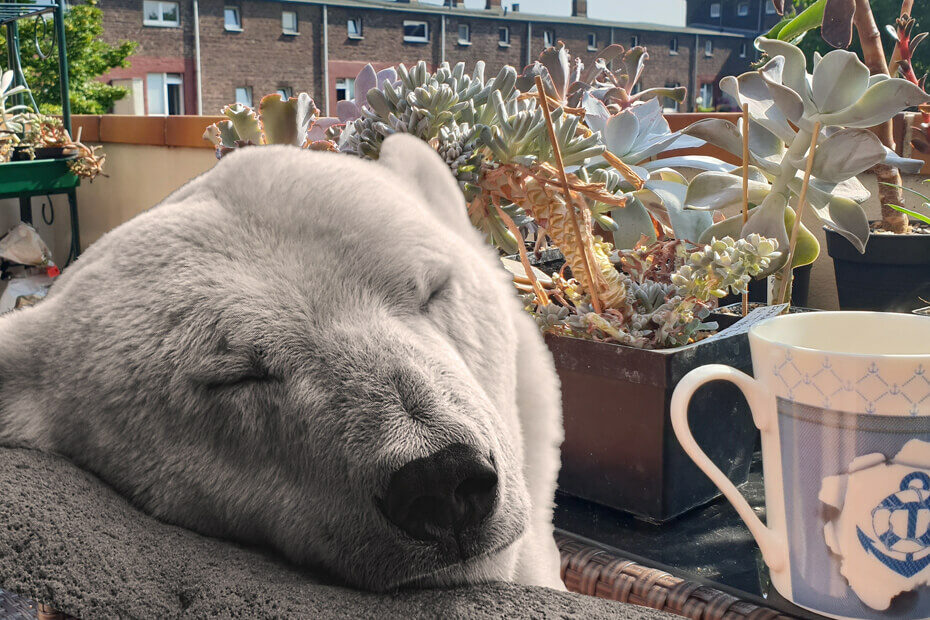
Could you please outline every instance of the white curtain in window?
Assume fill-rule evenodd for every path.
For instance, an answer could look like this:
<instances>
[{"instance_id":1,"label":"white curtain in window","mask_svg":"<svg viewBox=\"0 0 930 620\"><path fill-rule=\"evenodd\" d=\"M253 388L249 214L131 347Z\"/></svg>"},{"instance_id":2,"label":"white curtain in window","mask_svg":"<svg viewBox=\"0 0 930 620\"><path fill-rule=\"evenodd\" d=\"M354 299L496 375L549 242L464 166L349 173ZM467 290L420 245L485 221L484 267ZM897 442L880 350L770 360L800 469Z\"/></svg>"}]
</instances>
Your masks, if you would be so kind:
<instances>
[{"instance_id":1,"label":"white curtain in window","mask_svg":"<svg viewBox=\"0 0 930 620\"><path fill-rule=\"evenodd\" d=\"M149 73L147 76L147 89L148 115L162 115L166 114L165 88L165 75L161 73Z\"/></svg>"}]
</instances>

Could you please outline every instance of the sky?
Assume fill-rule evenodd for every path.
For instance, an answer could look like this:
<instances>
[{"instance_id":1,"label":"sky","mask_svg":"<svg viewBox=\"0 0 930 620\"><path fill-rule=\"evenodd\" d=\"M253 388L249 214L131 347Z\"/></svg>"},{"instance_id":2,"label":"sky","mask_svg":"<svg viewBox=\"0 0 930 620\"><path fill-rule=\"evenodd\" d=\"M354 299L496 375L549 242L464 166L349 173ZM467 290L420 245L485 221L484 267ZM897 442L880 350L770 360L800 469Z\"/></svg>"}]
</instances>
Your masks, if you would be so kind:
<instances>
[{"instance_id":1,"label":"sky","mask_svg":"<svg viewBox=\"0 0 930 620\"><path fill-rule=\"evenodd\" d=\"M684 25L684 12L677 4L685 5L683 1L667 0L656 2L650 8L630 0L588 0L588 16L594 19L620 21L662 23L673 25ZM529 13L571 16L571 0L502 0L502 6L509 8L515 1L519 3L521 12ZM465 7L471 9L485 9L486 0L465 0ZM635 15L628 15L624 18L620 15L625 12L621 4L626 4L631 8L635 5L638 9ZM444 0L418 0L423 3L442 5Z\"/></svg>"}]
</instances>

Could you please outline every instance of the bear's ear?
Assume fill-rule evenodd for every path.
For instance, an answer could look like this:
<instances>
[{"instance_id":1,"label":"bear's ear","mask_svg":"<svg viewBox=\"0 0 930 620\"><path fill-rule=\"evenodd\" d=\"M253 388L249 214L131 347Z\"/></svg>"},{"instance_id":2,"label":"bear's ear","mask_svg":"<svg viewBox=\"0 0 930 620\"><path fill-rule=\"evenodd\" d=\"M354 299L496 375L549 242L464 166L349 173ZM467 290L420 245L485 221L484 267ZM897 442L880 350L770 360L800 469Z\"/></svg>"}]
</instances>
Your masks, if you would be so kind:
<instances>
[{"instance_id":1,"label":"bear's ear","mask_svg":"<svg viewBox=\"0 0 930 620\"><path fill-rule=\"evenodd\" d=\"M388 137L382 145L379 162L400 176L406 178L416 188L439 219L451 228L458 231L471 229L463 194L449 168L434 149L425 142L411 135L399 133Z\"/></svg>"}]
</instances>

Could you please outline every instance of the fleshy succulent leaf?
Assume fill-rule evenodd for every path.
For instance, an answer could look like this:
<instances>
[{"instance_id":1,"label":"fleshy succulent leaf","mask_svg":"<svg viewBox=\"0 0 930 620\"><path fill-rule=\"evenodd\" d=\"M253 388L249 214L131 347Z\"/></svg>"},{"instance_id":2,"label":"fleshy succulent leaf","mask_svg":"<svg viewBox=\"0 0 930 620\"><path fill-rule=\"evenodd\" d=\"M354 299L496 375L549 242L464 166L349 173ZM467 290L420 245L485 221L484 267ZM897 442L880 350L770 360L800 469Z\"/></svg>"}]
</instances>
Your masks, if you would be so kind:
<instances>
[{"instance_id":1,"label":"fleshy succulent leaf","mask_svg":"<svg viewBox=\"0 0 930 620\"><path fill-rule=\"evenodd\" d=\"M299 132L297 117L298 111L298 98L292 98L286 100L278 94L272 94L262 98L259 105L260 117L265 144L287 144L300 146L304 139L304 135Z\"/></svg>"}]
</instances>

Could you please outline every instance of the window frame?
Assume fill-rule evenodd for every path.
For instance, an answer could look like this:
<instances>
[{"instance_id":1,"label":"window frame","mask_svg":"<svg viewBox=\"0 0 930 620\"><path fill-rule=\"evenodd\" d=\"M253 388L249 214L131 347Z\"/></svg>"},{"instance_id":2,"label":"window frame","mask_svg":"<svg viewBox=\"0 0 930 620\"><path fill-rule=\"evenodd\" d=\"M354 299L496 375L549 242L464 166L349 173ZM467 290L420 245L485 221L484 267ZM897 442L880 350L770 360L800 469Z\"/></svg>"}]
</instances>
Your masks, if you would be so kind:
<instances>
[{"instance_id":1,"label":"window frame","mask_svg":"<svg viewBox=\"0 0 930 620\"><path fill-rule=\"evenodd\" d=\"M705 82L700 85L699 91L699 95L702 100L702 107L706 108L714 106L714 90L715 90L713 82ZM705 88L709 87L710 93L709 102L704 96Z\"/></svg>"},{"instance_id":2,"label":"window frame","mask_svg":"<svg viewBox=\"0 0 930 620\"><path fill-rule=\"evenodd\" d=\"M543 42L545 48L552 47L556 45L557 41L554 29L543 29Z\"/></svg>"},{"instance_id":3,"label":"window frame","mask_svg":"<svg viewBox=\"0 0 930 620\"><path fill-rule=\"evenodd\" d=\"M740 58L746 58L748 55L748 44L746 41L742 41L740 45L739 52L738 54Z\"/></svg>"},{"instance_id":4,"label":"window frame","mask_svg":"<svg viewBox=\"0 0 930 620\"><path fill-rule=\"evenodd\" d=\"M168 28L175 27L180 27L181 16L180 13L180 2L172 0L143 0L143 26ZM174 21L166 21L163 19L164 15L163 5L170 5L175 5L177 19ZM158 6L158 11L159 19L155 20L150 20L147 16L146 5L154 4Z\"/></svg>"},{"instance_id":5,"label":"window frame","mask_svg":"<svg viewBox=\"0 0 930 620\"><path fill-rule=\"evenodd\" d=\"M704 44L704 57L712 57L714 52L713 39L705 39Z\"/></svg>"},{"instance_id":6,"label":"window frame","mask_svg":"<svg viewBox=\"0 0 930 620\"><path fill-rule=\"evenodd\" d=\"M722 11L722 7L720 2L714 2L709 5L709 17L712 19L720 18Z\"/></svg>"},{"instance_id":7,"label":"window frame","mask_svg":"<svg viewBox=\"0 0 930 620\"><path fill-rule=\"evenodd\" d=\"M669 55L679 55L679 42L677 36L672 36L669 42Z\"/></svg>"},{"instance_id":8,"label":"window frame","mask_svg":"<svg viewBox=\"0 0 930 620\"><path fill-rule=\"evenodd\" d=\"M364 38L364 22L362 16L354 16L347 18L346 24L347 30L347 38L355 40L360 40ZM350 26L354 21L356 24L356 33L351 32Z\"/></svg>"},{"instance_id":9,"label":"window frame","mask_svg":"<svg viewBox=\"0 0 930 620\"><path fill-rule=\"evenodd\" d=\"M510 34L510 26L498 26L498 47L510 47L511 43Z\"/></svg>"},{"instance_id":10,"label":"window frame","mask_svg":"<svg viewBox=\"0 0 930 620\"><path fill-rule=\"evenodd\" d=\"M403 20L403 41L409 43L430 43L430 25L428 21L420 20ZM407 27L417 27L419 26L423 26L424 32L424 36L408 35L407 32Z\"/></svg>"},{"instance_id":11,"label":"window frame","mask_svg":"<svg viewBox=\"0 0 930 620\"><path fill-rule=\"evenodd\" d=\"M285 100L285 101L293 97L293 87L289 86L278 86L275 92Z\"/></svg>"},{"instance_id":12,"label":"window frame","mask_svg":"<svg viewBox=\"0 0 930 620\"><path fill-rule=\"evenodd\" d=\"M457 41L458 45L467 46L472 44L471 39L471 33L470 24L466 23L459 23L457 26ZM461 37L463 29L464 28L466 36L464 39Z\"/></svg>"},{"instance_id":13,"label":"window frame","mask_svg":"<svg viewBox=\"0 0 930 620\"><path fill-rule=\"evenodd\" d=\"M252 86L243 86L239 87L234 87L234 101L239 104L246 105L251 108L254 107L254 97L253 90ZM238 93L239 89L244 89L248 94L249 103L246 104L239 100Z\"/></svg>"},{"instance_id":14,"label":"window frame","mask_svg":"<svg viewBox=\"0 0 930 620\"><path fill-rule=\"evenodd\" d=\"M239 7L235 5L224 5L224 30L230 32L243 32L241 11ZM231 27L227 22L226 16L227 11L233 11L236 17L237 25Z\"/></svg>"},{"instance_id":15,"label":"window frame","mask_svg":"<svg viewBox=\"0 0 930 620\"><path fill-rule=\"evenodd\" d=\"M749 2L739 2L737 5L737 17L744 17L749 16Z\"/></svg>"},{"instance_id":16,"label":"window frame","mask_svg":"<svg viewBox=\"0 0 930 620\"><path fill-rule=\"evenodd\" d=\"M336 77L334 83L334 90L336 94L336 101L347 100L354 100L355 96L355 78L349 77ZM344 90L346 95L344 99L339 99L340 82L343 83L342 89Z\"/></svg>"},{"instance_id":17,"label":"window frame","mask_svg":"<svg viewBox=\"0 0 930 620\"><path fill-rule=\"evenodd\" d=\"M633 34L635 35L631 35L631 42L630 40L631 46L629 47L633 48L639 46L639 35Z\"/></svg>"},{"instance_id":18,"label":"window frame","mask_svg":"<svg viewBox=\"0 0 930 620\"><path fill-rule=\"evenodd\" d=\"M297 11L287 10L282 10L281 24L282 30L282 34L292 36L299 35L299 19ZM293 29L289 29L286 25L284 20L286 14L290 14L294 16L294 25Z\"/></svg>"},{"instance_id":19,"label":"window frame","mask_svg":"<svg viewBox=\"0 0 930 620\"><path fill-rule=\"evenodd\" d=\"M680 102L673 100L673 107L667 107L664 100L662 103L663 112L680 112ZM678 82L665 82L665 88L669 89L678 88L681 84ZM663 97L663 99L670 99L667 97Z\"/></svg>"},{"instance_id":20,"label":"window frame","mask_svg":"<svg viewBox=\"0 0 930 620\"><path fill-rule=\"evenodd\" d=\"M587 51L598 51L597 38L597 33L593 31L587 33Z\"/></svg>"},{"instance_id":21,"label":"window frame","mask_svg":"<svg viewBox=\"0 0 930 620\"><path fill-rule=\"evenodd\" d=\"M184 92L184 82L182 73L166 72L156 72L146 72L145 83L145 107L147 116L172 116L169 111L168 86L173 85L179 86L179 109L177 115L184 115L185 111ZM153 113L150 99L151 89L150 79L155 75L160 76L161 84L161 103L165 112L159 113Z\"/></svg>"},{"instance_id":22,"label":"window frame","mask_svg":"<svg viewBox=\"0 0 930 620\"><path fill-rule=\"evenodd\" d=\"M770 0L766 0L766 4L765 13L766 15L770 15L777 14L775 7Z\"/></svg>"}]
</instances>

